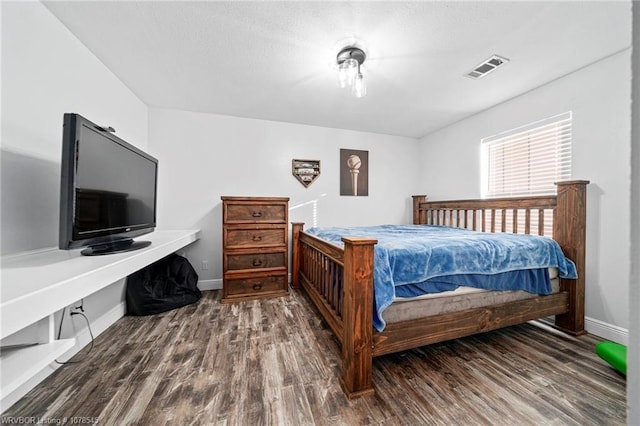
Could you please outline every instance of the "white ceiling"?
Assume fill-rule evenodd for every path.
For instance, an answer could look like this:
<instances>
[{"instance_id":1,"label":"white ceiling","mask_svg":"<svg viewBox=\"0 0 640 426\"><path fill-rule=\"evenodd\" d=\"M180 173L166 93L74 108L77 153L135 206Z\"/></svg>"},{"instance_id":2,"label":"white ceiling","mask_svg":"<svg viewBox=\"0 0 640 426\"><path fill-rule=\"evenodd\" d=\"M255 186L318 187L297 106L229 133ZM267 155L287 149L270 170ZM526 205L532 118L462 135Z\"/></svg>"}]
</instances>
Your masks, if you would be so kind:
<instances>
[{"instance_id":1,"label":"white ceiling","mask_svg":"<svg viewBox=\"0 0 640 426\"><path fill-rule=\"evenodd\" d=\"M115 2L88 2L58 1L45 3L55 16L144 102L151 106L390 134L419 137L505 101L626 48L631 45L630 2L446 2ZM335 56L341 48L355 41L364 47L368 56L363 68L369 91L365 99L352 98L347 90L336 86ZM509 63L478 81L462 76L494 53L510 59Z\"/></svg>"}]
</instances>

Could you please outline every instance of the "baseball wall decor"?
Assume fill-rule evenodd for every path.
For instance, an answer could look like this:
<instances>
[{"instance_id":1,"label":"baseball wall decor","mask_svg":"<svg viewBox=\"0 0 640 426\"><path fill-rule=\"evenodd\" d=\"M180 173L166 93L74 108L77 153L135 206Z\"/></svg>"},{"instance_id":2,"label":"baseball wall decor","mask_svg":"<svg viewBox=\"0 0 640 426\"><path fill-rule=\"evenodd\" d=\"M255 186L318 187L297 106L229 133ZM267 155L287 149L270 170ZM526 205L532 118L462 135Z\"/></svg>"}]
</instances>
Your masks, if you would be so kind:
<instances>
[{"instance_id":1,"label":"baseball wall decor","mask_svg":"<svg viewBox=\"0 0 640 426\"><path fill-rule=\"evenodd\" d=\"M368 174L369 168L368 151L345 149L340 149L340 195L349 196L368 196Z\"/></svg>"},{"instance_id":2,"label":"baseball wall decor","mask_svg":"<svg viewBox=\"0 0 640 426\"><path fill-rule=\"evenodd\" d=\"M292 173L295 178L306 188L318 178L320 174L320 161L318 160L292 159Z\"/></svg>"}]
</instances>

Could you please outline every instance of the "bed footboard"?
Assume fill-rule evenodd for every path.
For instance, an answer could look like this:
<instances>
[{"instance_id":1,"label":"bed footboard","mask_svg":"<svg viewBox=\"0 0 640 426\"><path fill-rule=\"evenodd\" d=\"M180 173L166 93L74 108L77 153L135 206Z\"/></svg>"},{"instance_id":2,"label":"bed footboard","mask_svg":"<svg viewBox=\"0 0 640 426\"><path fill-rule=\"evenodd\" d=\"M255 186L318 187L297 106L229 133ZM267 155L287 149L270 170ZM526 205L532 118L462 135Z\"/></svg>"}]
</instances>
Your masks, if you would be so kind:
<instances>
[{"instance_id":1,"label":"bed footboard","mask_svg":"<svg viewBox=\"0 0 640 426\"><path fill-rule=\"evenodd\" d=\"M378 240L363 238L343 238L344 248L339 247L302 232L304 223L292 223L293 247L292 260L293 264L292 287L296 288L303 287L333 331L341 344L342 363L340 381L343 390L349 399L373 393L372 379L373 321L373 276L374 246Z\"/></svg>"}]
</instances>

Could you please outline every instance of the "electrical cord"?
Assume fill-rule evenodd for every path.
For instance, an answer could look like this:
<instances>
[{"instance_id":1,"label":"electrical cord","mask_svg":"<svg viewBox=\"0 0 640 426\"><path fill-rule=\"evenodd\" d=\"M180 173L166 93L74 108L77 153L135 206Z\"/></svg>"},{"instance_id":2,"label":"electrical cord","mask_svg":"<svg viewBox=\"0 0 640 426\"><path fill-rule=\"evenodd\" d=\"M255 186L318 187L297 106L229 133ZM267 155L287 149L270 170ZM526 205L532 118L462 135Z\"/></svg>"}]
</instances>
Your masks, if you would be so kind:
<instances>
[{"instance_id":1,"label":"electrical cord","mask_svg":"<svg viewBox=\"0 0 640 426\"><path fill-rule=\"evenodd\" d=\"M79 308L83 312L70 312L71 316L77 315L81 315L86 321L88 330L91 336L90 347L88 351L85 355L85 357L91 352L94 346L94 336L91 329L89 321L87 317L84 313L83 299ZM66 306L62 312L62 316L59 327L57 339L60 339L64 317L66 310ZM60 365L73 364L82 362L84 359L79 360L75 361L71 361L61 362L56 359L55 362Z\"/></svg>"},{"instance_id":2,"label":"electrical cord","mask_svg":"<svg viewBox=\"0 0 640 426\"><path fill-rule=\"evenodd\" d=\"M63 308L61 320L59 326L58 333L56 339L59 340L61 336L62 327L66 310L67 309L66 306Z\"/></svg>"}]
</instances>

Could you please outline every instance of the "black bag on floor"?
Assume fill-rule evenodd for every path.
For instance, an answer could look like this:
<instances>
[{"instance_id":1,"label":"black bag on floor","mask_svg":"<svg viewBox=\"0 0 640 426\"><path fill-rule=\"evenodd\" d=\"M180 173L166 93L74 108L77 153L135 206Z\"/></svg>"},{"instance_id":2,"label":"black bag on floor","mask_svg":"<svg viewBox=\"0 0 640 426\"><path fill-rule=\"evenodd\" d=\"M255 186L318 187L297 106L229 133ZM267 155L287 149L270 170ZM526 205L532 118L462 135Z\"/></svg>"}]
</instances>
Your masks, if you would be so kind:
<instances>
[{"instance_id":1,"label":"black bag on floor","mask_svg":"<svg viewBox=\"0 0 640 426\"><path fill-rule=\"evenodd\" d=\"M160 313L193 303L201 299L201 293L197 286L198 276L191 264L187 259L176 254L172 254L132 274L127 277L126 293L127 313L133 315L147 315Z\"/></svg>"}]
</instances>

